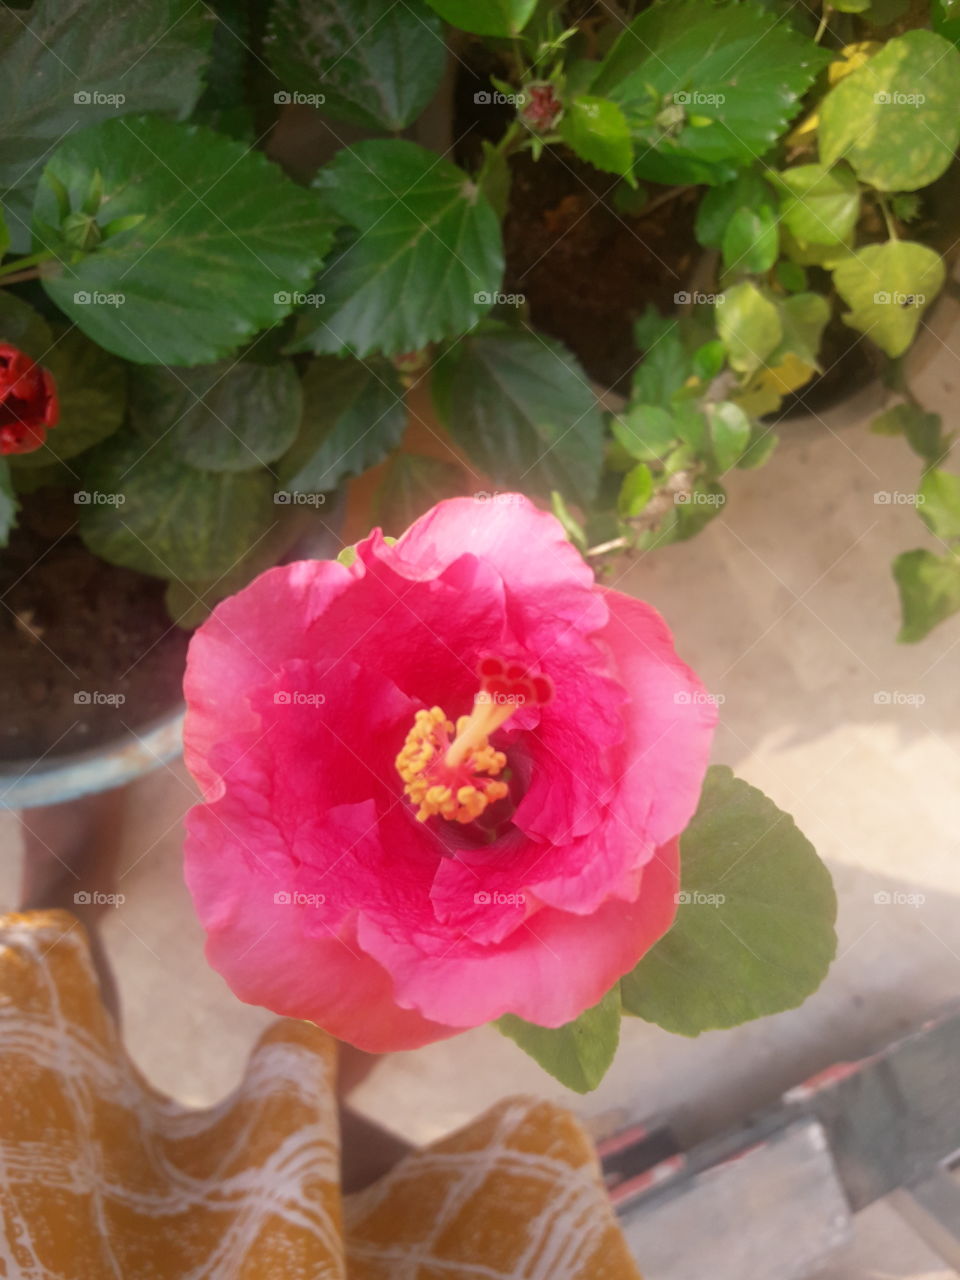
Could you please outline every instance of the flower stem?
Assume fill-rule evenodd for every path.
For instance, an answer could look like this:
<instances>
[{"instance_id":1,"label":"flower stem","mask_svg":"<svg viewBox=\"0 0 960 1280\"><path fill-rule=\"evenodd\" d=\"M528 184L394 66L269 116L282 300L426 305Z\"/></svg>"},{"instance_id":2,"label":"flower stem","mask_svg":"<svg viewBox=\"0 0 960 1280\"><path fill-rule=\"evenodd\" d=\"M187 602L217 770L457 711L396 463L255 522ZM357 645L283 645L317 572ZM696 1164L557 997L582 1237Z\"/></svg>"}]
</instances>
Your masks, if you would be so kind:
<instances>
[{"instance_id":1,"label":"flower stem","mask_svg":"<svg viewBox=\"0 0 960 1280\"><path fill-rule=\"evenodd\" d=\"M20 278L34 278L31 276L27 277L22 274L24 269L36 266L53 258L54 254L49 250L45 250L17 259L0 267L0 278L15 274ZM9 284L13 281L5 281Z\"/></svg>"}]
</instances>

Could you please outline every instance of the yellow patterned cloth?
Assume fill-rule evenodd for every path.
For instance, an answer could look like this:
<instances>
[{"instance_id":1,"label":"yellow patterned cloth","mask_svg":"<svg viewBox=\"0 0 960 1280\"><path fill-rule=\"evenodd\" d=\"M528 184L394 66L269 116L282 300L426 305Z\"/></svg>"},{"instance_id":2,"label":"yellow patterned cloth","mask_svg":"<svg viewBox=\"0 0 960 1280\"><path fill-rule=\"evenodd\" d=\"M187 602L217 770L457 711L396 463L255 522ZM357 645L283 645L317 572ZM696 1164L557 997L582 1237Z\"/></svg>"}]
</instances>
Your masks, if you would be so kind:
<instances>
[{"instance_id":1,"label":"yellow patterned cloth","mask_svg":"<svg viewBox=\"0 0 960 1280\"><path fill-rule=\"evenodd\" d=\"M0 916L0 1277L9 1280L412 1280L639 1280L606 1198L590 1143L570 1115L550 1104L522 1099L502 1103L463 1131L403 1160L387 1176L357 1196L340 1196L334 1041L312 1025L281 1020L259 1039L240 1088L210 1110L187 1109L154 1091L133 1067L102 1004L81 926L64 912Z\"/></svg>"}]
</instances>

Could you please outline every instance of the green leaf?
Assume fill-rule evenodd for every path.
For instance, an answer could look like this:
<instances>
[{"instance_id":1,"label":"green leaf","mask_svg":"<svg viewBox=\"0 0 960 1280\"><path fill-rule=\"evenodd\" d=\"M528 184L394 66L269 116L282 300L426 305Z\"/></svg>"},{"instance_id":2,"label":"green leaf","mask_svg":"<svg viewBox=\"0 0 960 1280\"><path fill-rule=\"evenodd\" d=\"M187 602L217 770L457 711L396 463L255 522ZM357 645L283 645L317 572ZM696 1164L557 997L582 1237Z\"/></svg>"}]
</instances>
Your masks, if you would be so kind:
<instances>
[{"instance_id":1,"label":"green leaf","mask_svg":"<svg viewBox=\"0 0 960 1280\"><path fill-rule=\"evenodd\" d=\"M883 435L903 435L914 452L930 464L935 465L940 462L950 448L949 441L943 437L941 415L926 412L909 401L896 405L878 416L871 425L871 431Z\"/></svg>"},{"instance_id":2,"label":"green leaf","mask_svg":"<svg viewBox=\"0 0 960 1280\"><path fill-rule=\"evenodd\" d=\"M727 226L722 243L723 264L726 270L744 273L763 274L771 268L776 260L779 246L778 218L774 209L771 205L763 205L756 209L742 207L735 212Z\"/></svg>"},{"instance_id":3,"label":"green leaf","mask_svg":"<svg viewBox=\"0 0 960 1280\"><path fill-rule=\"evenodd\" d=\"M559 342L525 330L513 330L504 325L493 324L444 352L434 367L433 390L439 417L457 444L496 485L548 495L553 488L580 504L590 501L596 493L602 464L603 418L590 384L574 357Z\"/></svg>"},{"instance_id":4,"label":"green leaf","mask_svg":"<svg viewBox=\"0 0 960 1280\"><path fill-rule=\"evenodd\" d=\"M820 109L819 138L821 160L829 166L844 158L851 164L859 179L883 191L911 191L929 185L946 170L960 141L960 114L956 109L956 87L960 80L960 54L947 39L930 31L913 30L889 40L878 53L839 81L826 96Z\"/></svg>"},{"instance_id":5,"label":"green leaf","mask_svg":"<svg viewBox=\"0 0 960 1280\"><path fill-rule=\"evenodd\" d=\"M8 544L10 532L15 525L18 504L14 490L10 469L5 458L0 458L0 547L4 547Z\"/></svg>"},{"instance_id":6,"label":"green leaf","mask_svg":"<svg viewBox=\"0 0 960 1280\"><path fill-rule=\"evenodd\" d=\"M725 291L716 307L718 335L728 350L731 367L740 372L751 373L761 366L780 343L783 335L781 316L777 306L753 282L742 282Z\"/></svg>"},{"instance_id":7,"label":"green leaf","mask_svg":"<svg viewBox=\"0 0 960 1280\"><path fill-rule=\"evenodd\" d=\"M0 259L4 256L10 247L11 239L9 228L1 207L0 207Z\"/></svg>"},{"instance_id":8,"label":"green leaf","mask_svg":"<svg viewBox=\"0 0 960 1280\"><path fill-rule=\"evenodd\" d=\"M621 983L624 1010L682 1035L695 1036L707 1030L725 1028L798 1006L819 987L834 956L836 901L830 874L792 819L755 788L736 778L726 766L709 769L697 813L681 839L682 878L678 912L674 925Z\"/></svg>"},{"instance_id":9,"label":"green leaf","mask_svg":"<svg viewBox=\"0 0 960 1280\"><path fill-rule=\"evenodd\" d=\"M728 226L735 213L741 208L756 209L776 206L776 197L771 187L760 175L754 167L742 171L732 180L710 188L704 194L698 206L695 224L695 235L700 244L706 248L720 249Z\"/></svg>"},{"instance_id":10,"label":"green leaf","mask_svg":"<svg viewBox=\"0 0 960 1280\"><path fill-rule=\"evenodd\" d=\"M555 490L551 494L551 508L554 515L560 522L569 540L582 552L586 552L588 545L587 536L582 524L574 517L564 499L562 494Z\"/></svg>"},{"instance_id":11,"label":"green leaf","mask_svg":"<svg viewBox=\"0 0 960 1280\"><path fill-rule=\"evenodd\" d=\"M629 175L632 167L634 150L629 126L621 109L615 103L603 98L582 95L568 105L560 122L558 131L561 137L576 155L601 170L625 176Z\"/></svg>"},{"instance_id":12,"label":"green leaf","mask_svg":"<svg viewBox=\"0 0 960 1280\"><path fill-rule=\"evenodd\" d=\"M443 498L463 495L464 491L464 472L459 465L430 456L398 451L390 461L375 500L376 521L380 523L385 531L399 536L417 519Z\"/></svg>"},{"instance_id":13,"label":"green leaf","mask_svg":"<svg viewBox=\"0 0 960 1280\"><path fill-rule=\"evenodd\" d=\"M303 380L304 412L300 434L277 468L282 487L291 491L322 492L336 488L346 477L359 474L382 460L401 441L407 422L403 388L395 369L385 361L366 362L322 356L312 362Z\"/></svg>"},{"instance_id":14,"label":"green leaf","mask_svg":"<svg viewBox=\"0 0 960 1280\"><path fill-rule=\"evenodd\" d=\"M866 334L889 356L895 357L903 354L912 343L923 312L940 290L946 277L943 261L933 249L915 242L894 240L861 248L834 267L833 278L838 292L852 310L844 316L845 323Z\"/></svg>"},{"instance_id":15,"label":"green leaf","mask_svg":"<svg viewBox=\"0 0 960 1280\"><path fill-rule=\"evenodd\" d=\"M847 242L857 223L860 207L860 189L856 177L846 165L840 164L831 169L819 164L808 164L785 170L778 176L784 188L780 203L783 221L799 242L831 245Z\"/></svg>"},{"instance_id":16,"label":"green leaf","mask_svg":"<svg viewBox=\"0 0 960 1280\"><path fill-rule=\"evenodd\" d=\"M169 440L180 459L192 466L209 471L244 471L263 467L278 458L292 444L299 427L302 400L299 380L291 362L268 365L226 360L213 365L184 368L141 367L130 371L131 425L147 441Z\"/></svg>"},{"instance_id":17,"label":"green leaf","mask_svg":"<svg viewBox=\"0 0 960 1280\"><path fill-rule=\"evenodd\" d=\"M17 13L4 6L0 11L0 47L4 52L4 73L0 81L0 118L4 123L0 147L0 188L17 188L5 197L12 210L12 228L19 251L27 251L30 203L44 162L66 135L126 113L161 112L184 118L190 114L202 88L201 76L209 51L212 27L206 8L189 0L144 0L133 7L125 0L37 0L28 11Z\"/></svg>"},{"instance_id":18,"label":"green leaf","mask_svg":"<svg viewBox=\"0 0 960 1280\"><path fill-rule=\"evenodd\" d=\"M347 351L362 357L377 350L393 356L417 350L440 338L456 336L472 328L491 306L503 276L503 253L499 222L491 206L470 178L452 163L410 142L373 140L340 151L317 179L329 206L350 232L318 286L327 301L311 318L302 320L293 349L329 355Z\"/></svg>"},{"instance_id":19,"label":"green leaf","mask_svg":"<svg viewBox=\"0 0 960 1280\"><path fill-rule=\"evenodd\" d=\"M200 126L180 125L154 116L107 121L66 138L45 170L65 186L75 208L82 202L97 170L103 175L103 203L97 217L103 224L136 214L145 215L137 227L109 237L56 276L43 277L45 291L85 333L107 349L137 363L187 365L209 363L233 350L259 329L271 326L290 312L295 300L290 291L309 288L332 237L318 194L296 186L258 152ZM38 189L34 221L55 224L59 216L55 192L45 180Z\"/></svg>"},{"instance_id":20,"label":"green leaf","mask_svg":"<svg viewBox=\"0 0 960 1280\"><path fill-rule=\"evenodd\" d=\"M507 154L484 138L481 142L483 153L483 163L476 179L479 189L501 220L505 217L508 206L512 180L512 176Z\"/></svg>"},{"instance_id":21,"label":"green leaf","mask_svg":"<svg viewBox=\"0 0 960 1280\"><path fill-rule=\"evenodd\" d=\"M320 108L325 114L361 127L399 132L421 114L440 84L446 56L442 24L422 0L405 0L399 4L386 0L275 0L266 45L269 60L285 92L321 96Z\"/></svg>"},{"instance_id":22,"label":"green leaf","mask_svg":"<svg viewBox=\"0 0 960 1280\"><path fill-rule=\"evenodd\" d=\"M718 472L722 473L736 465L741 455L749 444L751 433L751 421L739 406L729 401L724 401L707 406L713 452Z\"/></svg>"},{"instance_id":23,"label":"green leaf","mask_svg":"<svg viewBox=\"0 0 960 1280\"><path fill-rule=\"evenodd\" d=\"M644 351L643 359L634 372L632 384L632 399L642 403L666 406L683 386L691 371L691 360L684 346L677 320L669 317L662 317L651 307L635 325L636 344Z\"/></svg>"},{"instance_id":24,"label":"green leaf","mask_svg":"<svg viewBox=\"0 0 960 1280\"><path fill-rule=\"evenodd\" d=\"M621 1011L619 988L614 987L598 1004L585 1011L574 1021L556 1029L537 1026L511 1014L504 1015L496 1023L499 1030L511 1039L551 1075L567 1087L579 1093L587 1093L597 1088L613 1061L619 1042Z\"/></svg>"},{"instance_id":25,"label":"green leaf","mask_svg":"<svg viewBox=\"0 0 960 1280\"><path fill-rule=\"evenodd\" d=\"M0 289L0 341L13 345L44 366L54 341L52 329L39 313L31 306L5 289Z\"/></svg>"},{"instance_id":26,"label":"green leaf","mask_svg":"<svg viewBox=\"0 0 960 1280\"><path fill-rule=\"evenodd\" d=\"M620 414L612 416L611 424L613 436L633 458L646 461L663 459L680 437L673 415L669 411L657 405L636 404L630 406Z\"/></svg>"},{"instance_id":27,"label":"green leaf","mask_svg":"<svg viewBox=\"0 0 960 1280\"><path fill-rule=\"evenodd\" d=\"M122 363L73 329L62 333L52 341L41 361L54 378L60 406L60 418L56 427L52 429L44 446L17 459L17 467L31 468L45 466L72 458L108 437L121 427L126 407L126 371Z\"/></svg>"},{"instance_id":28,"label":"green leaf","mask_svg":"<svg viewBox=\"0 0 960 1280\"><path fill-rule=\"evenodd\" d=\"M446 21L463 31L479 35L507 37L519 34L532 16L538 0L427 0L431 7Z\"/></svg>"},{"instance_id":29,"label":"green leaf","mask_svg":"<svg viewBox=\"0 0 960 1280\"><path fill-rule=\"evenodd\" d=\"M618 514L626 520L639 516L647 505L653 493L654 486L653 477L649 467L643 462L638 462L624 477L618 497Z\"/></svg>"},{"instance_id":30,"label":"green leaf","mask_svg":"<svg viewBox=\"0 0 960 1280\"><path fill-rule=\"evenodd\" d=\"M921 483L918 495L918 513L924 522L939 539L946 540L960 539L960 477L939 469L931 469L926 472Z\"/></svg>"},{"instance_id":31,"label":"green leaf","mask_svg":"<svg viewBox=\"0 0 960 1280\"><path fill-rule=\"evenodd\" d=\"M829 56L772 12L753 2L715 6L695 0L678 0L674 3L651 5L621 32L602 64L590 91L610 98L623 108L638 144L637 176L663 182L718 182L733 178L744 163L766 154L800 108L800 100Z\"/></svg>"},{"instance_id":32,"label":"green leaf","mask_svg":"<svg viewBox=\"0 0 960 1280\"><path fill-rule=\"evenodd\" d=\"M916 643L923 639L942 621L960 611L960 556L953 554L938 556L927 550L914 550L900 555L893 561L893 572L899 590L901 609L901 629L897 638L900 643Z\"/></svg>"},{"instance_id":33,"label":"green leaf","mask_svg":"<svg viewBox=\"0 0 960 1280\"><path fill-rule=\"evenodd\" d=\"M767 362L770 366L775 367L783 362L789 354L813 368L819 367L820 344L823 332L830 317L830 305L826 298L817 293L799 293L777 301L782 331L781 341Z\"/></svg>"},{"instance_id":34,"label":"green leaf","mask_svg":"<svg viewBox=\"0 0 960 1280\"><path fill-rule=\"evenodd\" d=\"M83 457L82 476L85 491L102 495L100 500L81 504L79 531L89 549L107 561L162 578L178 578L182 581L208 581L231 571L253 549L275 521L274 482L268 471L218 472L195 469L183 462L169 439L149 445L142 437L125 429Z\"/></svg>"},{"instance_id":35,"label":"green leaf","mask_svg":"<svg viewBox=\"0 0 960 1280\"><path fill-rule=\"evenodd\" d=\"M807 290L808 280L807 273L803 267L793 262L786 260L781 260L776 267L776 278L780 285L791 294Z\"/></svg>"},{"instance_id":36,"label":"green leaf","mask_svg":"<svg viewBox=\"0 0 960 1280\"><path fill-rule=\"evenodd\" d=\"M315 506L279 506L275 510L275 522L253 546L251 550L240 558L228 571L208 580L183 582L174 579L168 583L165 599L168 612L175 624L185 629L192 629L200 625L220 601L241 590L261 573L279 563L291 550L300 538L310 533L321 519Z\"/></svg>"}]
</instances>

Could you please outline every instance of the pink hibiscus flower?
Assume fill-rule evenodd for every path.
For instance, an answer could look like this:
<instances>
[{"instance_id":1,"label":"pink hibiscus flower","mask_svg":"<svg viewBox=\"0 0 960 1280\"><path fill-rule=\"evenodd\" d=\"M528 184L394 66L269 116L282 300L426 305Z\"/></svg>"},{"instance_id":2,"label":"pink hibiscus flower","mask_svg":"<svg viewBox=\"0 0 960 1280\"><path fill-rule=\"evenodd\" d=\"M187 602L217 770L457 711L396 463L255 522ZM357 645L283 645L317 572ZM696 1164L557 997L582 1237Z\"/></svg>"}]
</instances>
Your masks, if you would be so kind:
<instances>
[{"instance_id":1,"label":"pink hibiscus flower","mask_svg":"<svg viewBox=\"0 0 960 1280\"><path fill-rule=\"evenodd\" d=\"M562 1026L599 1001L672 924L678 880L678 837L696 808L716 715L697 678L677 656L664 621L645 603L599 587L555 519L517 495L493 504L461 498L441 503L390 546L377 530L359 545L354 563L303 561L270 570L218 608L191 641L186 680L186 759L207 798L188 815L186 876L207 935L207 957L241 999L316 1024L370 1052L419 1046L511 1012L543 1026Z\"/></svg>"}]
</instances>

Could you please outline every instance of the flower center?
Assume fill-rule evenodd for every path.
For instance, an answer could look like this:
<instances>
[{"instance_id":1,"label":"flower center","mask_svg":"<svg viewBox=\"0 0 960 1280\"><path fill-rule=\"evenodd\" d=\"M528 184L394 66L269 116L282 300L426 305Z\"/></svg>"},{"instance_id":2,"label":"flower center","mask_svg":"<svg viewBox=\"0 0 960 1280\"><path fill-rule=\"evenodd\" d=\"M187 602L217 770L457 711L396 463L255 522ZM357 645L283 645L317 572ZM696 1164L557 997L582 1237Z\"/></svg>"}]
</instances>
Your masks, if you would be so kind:
<instances>
[{"instance_id":1,"label":"flower center","mask_svg":"<svg viewBox=\"0 0 960 1280\"><path fill-rule=\"evenodd\" d=\"M418 712L395 763L407 796L416 807L419 822L436 815L463 824L473 822L493 803L508 796L509 785L499 777L508 762L505 754L490 745L489 739L522 705L547 703L553 696L552 682L544 675L531 673L522 665L492 655L481 660L478 671L481 683L471 714L459 717L455 725L438 705Z\"/></svg>"}]
</instances>

